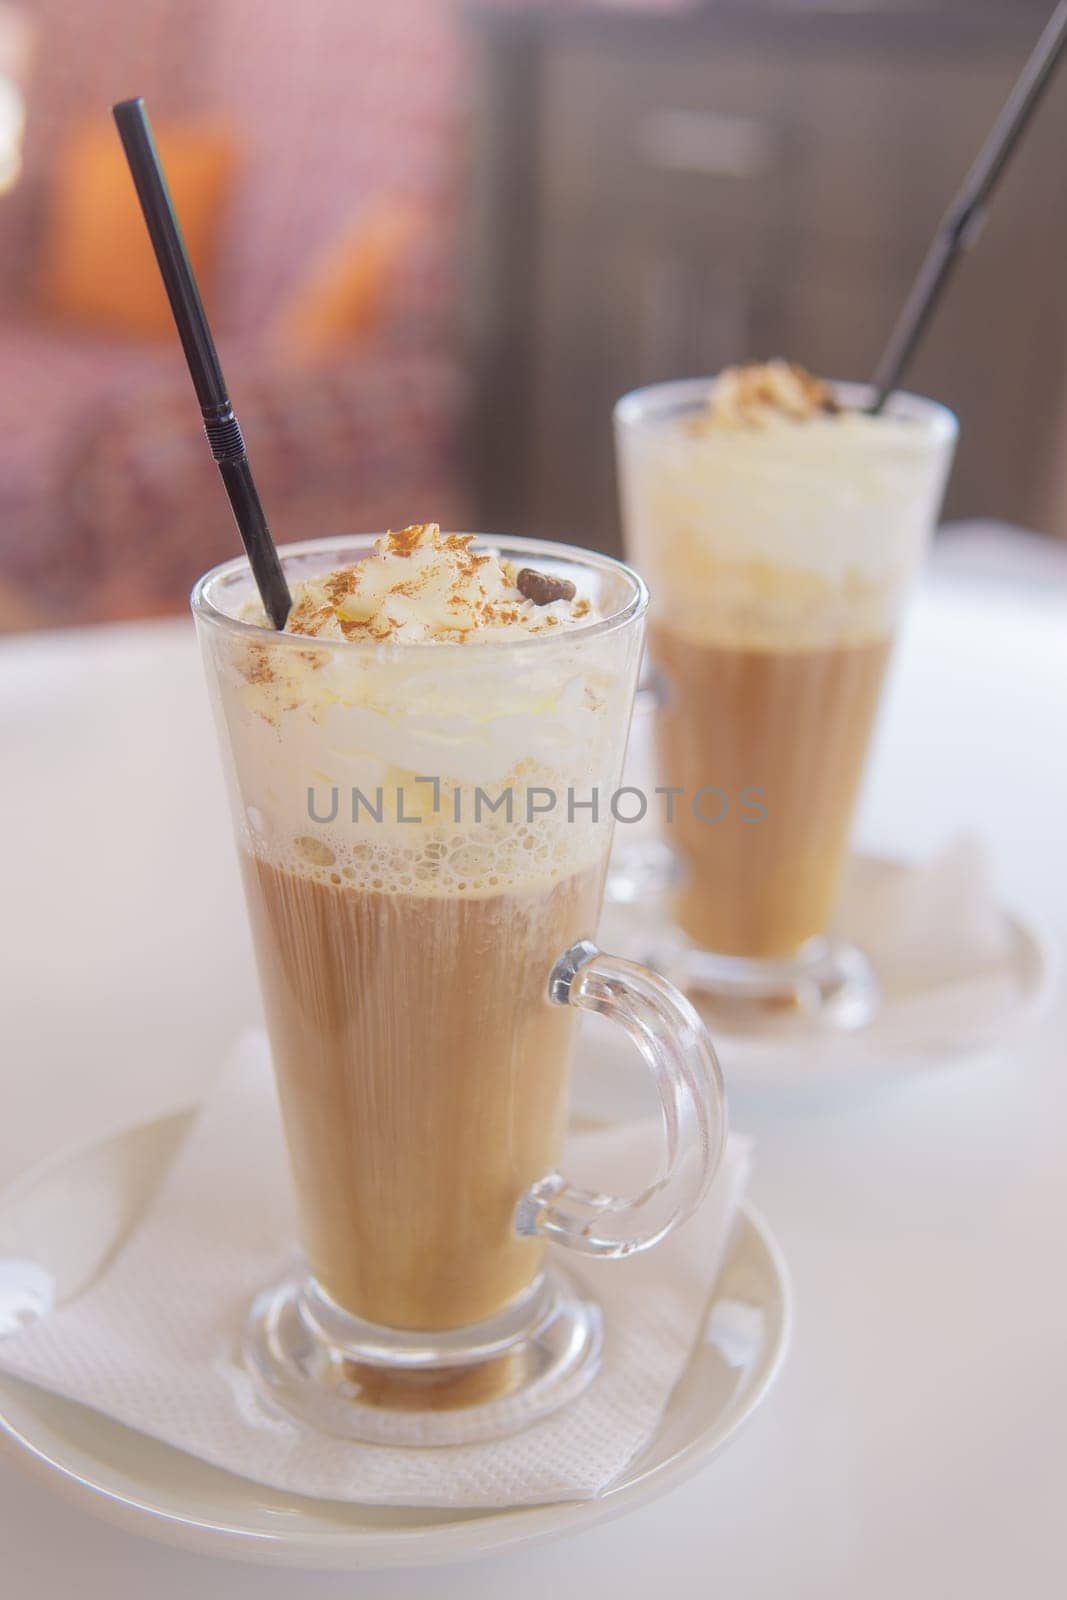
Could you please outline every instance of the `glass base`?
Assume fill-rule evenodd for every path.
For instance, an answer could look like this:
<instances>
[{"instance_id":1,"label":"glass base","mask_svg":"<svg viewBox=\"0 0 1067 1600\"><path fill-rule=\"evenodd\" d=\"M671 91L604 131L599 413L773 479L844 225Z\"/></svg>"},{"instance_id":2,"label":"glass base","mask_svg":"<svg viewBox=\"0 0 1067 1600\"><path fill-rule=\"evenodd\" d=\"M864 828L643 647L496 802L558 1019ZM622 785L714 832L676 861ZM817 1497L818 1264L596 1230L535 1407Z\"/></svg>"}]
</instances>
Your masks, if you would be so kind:
<instances>
[{"instance_id":1,"label":"glass base","mask_svg":"<svg viewBox=\"0 0 1067 1600\"><path fill-rule=\"evenodd\" d=\"M881 996L877 976L868 958L854 944L829 936L812 938L790 958L768 959L721 955L695 947L675 924L664 921L671 892L684 876L676 855L661 839L648 839L617 845L610 860L604 903L632 909L644 919L641 944L626 953L662 973L700 1007L717 1028L740 1031L766 1030L769 1025L817 1025L836 1030L854 1030L867 1025L879 1011ZM631 929L637 919L627 910Z\"/></svg>"},{"instance_id":2,"label":"glass base","mask_svg":"<svg viewBox=\"0 0 1067 1600\"><path fill-rule=\"evenodd\" d=\"M717 955L674 940L656 952L651 960L694 1000L706 1000L718 1023L744 1030L799 1022L839 1030L854 1030L867 1025L879 1011L880 995L879 981L868 958L848 942L827 938L809 940L792 959L773 960Z\"/></svg>"},{"instance_id":3,"label":"glass base","mask_svg":"<svg viewBox=\"0 0 1067 1600\"><path fill-rule=\"evenodd\" d=\"M380 1445L433 1446L483 1441L514 1433L578 1397L598 1371L602 1347L602 1319L598 1305L582 1297L568 1277L553 1266L497 1316L479 1324L439 1334L387 1329L349 1315L329 1299L313 1279L291 1279L260 1294L252 1305L244 1339L243 1358L262 1396L274 1407L326 1433Z\"/></svg>"}]
</instances>

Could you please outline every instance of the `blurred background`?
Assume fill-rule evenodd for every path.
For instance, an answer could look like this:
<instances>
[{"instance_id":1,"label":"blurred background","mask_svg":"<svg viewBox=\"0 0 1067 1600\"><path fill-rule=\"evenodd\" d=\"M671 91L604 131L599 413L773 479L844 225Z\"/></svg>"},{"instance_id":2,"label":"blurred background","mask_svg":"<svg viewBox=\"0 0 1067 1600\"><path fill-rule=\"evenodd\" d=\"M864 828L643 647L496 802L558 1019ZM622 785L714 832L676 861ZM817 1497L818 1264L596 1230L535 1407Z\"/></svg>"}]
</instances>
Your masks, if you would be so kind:
<instances>
[{"instance_id":1,"label":"blurred background","mask_svg":"<svg viewBox=\"0 0 1067 1600\"><path fill-rule=\"evenodd\" d=\"M779 353L837 378L868 376L930 237L1051 9L1051 0L873 0L857 6L759 0L744 3L391 0L381 7L334 0L91 0L0 0L0 631L181 611L195 576L237 546L107 107L116 98L146 96L274 533L281 540L430 520L618 549L609 406L628 387ZM1067 535L1067 162L1067 77L1053 85L908 380L959 412L963 435L947 513Z\"/></svg>"}]
</instances>

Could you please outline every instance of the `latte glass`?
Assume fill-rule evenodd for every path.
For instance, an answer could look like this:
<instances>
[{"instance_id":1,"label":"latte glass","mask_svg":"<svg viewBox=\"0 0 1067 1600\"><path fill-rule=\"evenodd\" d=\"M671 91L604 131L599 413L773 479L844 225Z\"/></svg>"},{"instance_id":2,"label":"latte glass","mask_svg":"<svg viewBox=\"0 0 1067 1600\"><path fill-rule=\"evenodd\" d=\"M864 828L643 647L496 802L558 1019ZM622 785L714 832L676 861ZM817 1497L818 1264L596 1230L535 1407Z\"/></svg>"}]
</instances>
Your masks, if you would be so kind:
<instances>
[{"instance_id":1,"label":"latte glass","mask_svg":"<svg viewBox=\"0 0 1067 1600\"><path fill-rule=\"evenodd\" d=\"M279 634L252 621L255 593L246 561L232 561L199 581L193 602L229 783L307 1268L264 1290L250 1311L244 1356L268 1401L328 1431L384 1444L453 1443L505 1434L568 1402L594 1377L602 1344L599 1309L560 1263L565 1254L621 1257L656 1244L695 1208L717 1169L725 1136L725 1101L715 1053L690 1003L654 972L601 953L594 940L642 642L647 593L634 573L610 559L540 542L491 540L500 556L573 581L596 620L478 643L354 643ZM580 1010L600 1012L629 1034L654 1075L664 1116L663 1172L643 1193L621 1197L583 1190L559 1174L575 1023ZM280 552L290 586L364 558L372 536L313 541Z\"/></svg>"},{"instance_id":2,"label":"latte glass","mask_svg":"<svg viewBox=\"0 0 1067 1600\"><path fill-rule=\"evenodd\" d=\"M951 412L928 400L895 394L879 417L862 414L869 393L854 384L834 387L843 412L797 421L773 416L765 426L709 422L715 379L661 384L623 397L614 414L626 552L649 583L657 783L673 793L665 833L677 869L670 895L676 933L651 958L686 988L738 1004L730 1014L746 1022L797 1007L839 1026L862 1026L878 1006L876 977L863 954L830 934L855 806L894 631L939 511L958 430Z\"/></svg>"}]
</instances>

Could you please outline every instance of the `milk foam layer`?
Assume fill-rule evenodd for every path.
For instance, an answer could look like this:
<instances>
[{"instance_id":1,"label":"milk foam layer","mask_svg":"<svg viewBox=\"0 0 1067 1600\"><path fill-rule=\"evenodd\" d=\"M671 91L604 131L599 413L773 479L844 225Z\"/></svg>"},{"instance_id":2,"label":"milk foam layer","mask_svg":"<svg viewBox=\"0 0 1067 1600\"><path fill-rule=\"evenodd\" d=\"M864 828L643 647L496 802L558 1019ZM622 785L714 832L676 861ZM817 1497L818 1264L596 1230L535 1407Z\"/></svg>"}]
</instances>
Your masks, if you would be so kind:
<instances>
[{"instance_id":1,"label":"milk foam layer","mask_svg":"<svg viewBox=\"0 0 1067 1600\"><path fill-rule=\"evenodd\" d=\"M262 860L326 883L425 895L486 895L542 886L602 861L610 842L609 798L619 780L640 642L640 627L585 634L576 624L593 613L567 600L568 620L552 626L542 618L491 624L497 641L517 639L520 651L483 649L426 634L427 613L417 634L344 641L323 617L325 633L304 638L233 630L204 636L217 678L242 843ZM306 596L338 609L327 574L293 586L298 607ZM601 792L596 821L582 805L595 788Z\"/></svg>"},{"instance_id":2,"label":"milk foam layer","mask_svg":"<svg viewBox=\"0 0 1067 1600\"><path fill-rule=\"evenodd\" d=\"M902 596L915 574L940 503L954 440L953 420L939 408L912 401L900 413L872 416L855 409L826 409L827 388L805 374L794 382L773 364L726 375L691 404L627 422L624 402L619 424L620 466L629 551L651 586L653 608L661 624L689 639L738 647L811 646L860 642L884 636L892 629Z\"/></svg>"},{"instance_id":3,"label":"milk foam layer","mask_svg":"<svg viewBox=\"0 0 1067 1600\"><path fill-rule=\"evenodd\" d=\"M541 893L558 881L603 863L611 841L606 826L585 821L568 826L563 815L505 824L434 825L424 818L424 826L407 828L404 834L364 823L361 827L321 827L304 822L309 831L302 835L263 831L263 819L254 812L249 819L247 849L268 864L325 885L428 898L486 898L504 894Z\"/></svg>"}]
</instances>

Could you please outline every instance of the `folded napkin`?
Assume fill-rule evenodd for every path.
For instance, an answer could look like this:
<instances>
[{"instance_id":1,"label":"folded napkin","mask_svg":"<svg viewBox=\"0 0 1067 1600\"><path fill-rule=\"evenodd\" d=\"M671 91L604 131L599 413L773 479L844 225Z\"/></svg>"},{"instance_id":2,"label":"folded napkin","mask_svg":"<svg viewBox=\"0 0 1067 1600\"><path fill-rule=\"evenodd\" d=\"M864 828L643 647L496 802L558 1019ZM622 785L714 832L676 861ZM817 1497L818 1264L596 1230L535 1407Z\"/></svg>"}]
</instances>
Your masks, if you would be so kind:
<instances>
[{"instance_id":1,"label":"folded napkin","mask_svg":"<svg viewBox=\"0 0 1067 1600\"><path fill-rule=\"evenodd\" d=\"M1014 948L1011 925L995 899L986 855L978 839L960 834L927 861L905 864L862 855L853 856L846 873L837 920L839 931L864 951L875 965L886 1002L894 1004L965 988L969 997L977 1002L998 981L1008 975Z\"/></svg>"},{"instance_id":2,"label":"folded napkin","mask_svg":"<svg viewBox=\"0 0 1067 1600\"><path fill-rule=\"evenodd\" d=\"M747 1145L733 1137L715 1182L698 1212L668 1240L647 1254L612 1263L569 1258L567 1265L601 1303L605 1322L604 1365L591 1386L572 1406L503 1441L426 1449L372 1447L329 1437L273 1413L262 1405L239 1360L239 1342L251 1298L292 1269L296 1246L284 1148L265 1038L248 1034L197 1118L140 1225L94 1283L71 1301L0 1343L0 1368L95 1409L220 1467L286 1491L322 1498L396 1505L497 1506L594 1497L606 1490L651 1437L703 1325L704 1312L725 1252L750 1163ZM662 1134L646 1121L574 1136L566 1152L566 1170L578 1180L630 1193L655 1175Z\"/></svg>"},{"instance_id":3,"label":"folded napkin","mask_svg":"<svg viewBox=\"0 0 1067 1600\"><path fill-rule=\"evenodd\" d=\"M961 833L930 858L909 863L863 855L853 856L846 873L835 931L867 954L881 987L881 1007L870 1024L849 1037L856 1066L868 1058L951 1058L991 1047L1038 1004L1048 989L1052 955L1045 942L1013 919L998 903L985 850L977 838Z\"/></svg>"}]
</instances>

